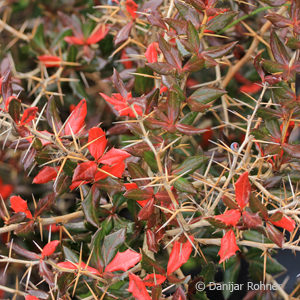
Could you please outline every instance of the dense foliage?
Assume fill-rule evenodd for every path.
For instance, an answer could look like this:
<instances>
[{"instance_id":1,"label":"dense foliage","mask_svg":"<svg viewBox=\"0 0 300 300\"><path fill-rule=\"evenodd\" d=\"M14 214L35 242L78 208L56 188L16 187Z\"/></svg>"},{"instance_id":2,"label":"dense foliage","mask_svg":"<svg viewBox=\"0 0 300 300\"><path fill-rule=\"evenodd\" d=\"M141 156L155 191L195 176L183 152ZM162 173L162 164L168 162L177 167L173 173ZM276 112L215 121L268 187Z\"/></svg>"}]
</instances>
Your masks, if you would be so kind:
<instances>
[{"instance_id":1,"label":"dense foliage","mask_svg":"<svg viewBox=\"0 0 300 300\"><path fill-rule=\"evenodd\" d=\"M300 75L300 37L300 2L296 0L227 1L205 0L131 0L93 1L89 0L29 1L0 0L0 13L0 140L1 150L0 179L0 299L43 299L177 299L225 299L245 296L249 299L286 299L297 298L298 287L289 295L276 281L276 275L286 271L273 257L280 248L298 252L300 153ZM229 289L212 293L208 287L201 291L197 283L202 282L207 285L217 282L231 283L240 282L242 275L247 281L271 283L278 287L274 290L242 290L239 295Z\"/></svg>"}]
</instances>

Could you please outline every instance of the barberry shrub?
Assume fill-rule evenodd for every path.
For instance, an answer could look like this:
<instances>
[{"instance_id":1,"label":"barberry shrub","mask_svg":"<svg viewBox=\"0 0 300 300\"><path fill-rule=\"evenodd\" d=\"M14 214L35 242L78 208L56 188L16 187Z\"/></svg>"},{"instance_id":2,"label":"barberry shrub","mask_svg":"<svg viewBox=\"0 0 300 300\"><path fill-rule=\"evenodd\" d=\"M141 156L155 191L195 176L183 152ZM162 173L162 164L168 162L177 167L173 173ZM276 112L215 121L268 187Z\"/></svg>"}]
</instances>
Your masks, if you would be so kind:
<instances>
[{"instance_id":1,"label":"barberry shrub","mask_svg":"<svg viewBox=\"0 0 300 300\"><path fill-rule=\"evenodd\" d=\"M0 299L137 299L236 299L237 295L231 288L212 293L209 288L213 282L236 283L243 277L252 282L273 283L276 289L240 290L238 296L247 299L291 299L299 294L297 285L291 293L281 287L276 276L286 270L274 257L276 251L287 250L291 255L300 250L298 234L299 222L300 134L299 128L300 98L300 4L299 0L223 1L210 0L84 1L23 1L1 0L0 17L0 88L1 159L0 170ZM199 282L207 287L199 290Z\"/></svg>"}]
</instances>

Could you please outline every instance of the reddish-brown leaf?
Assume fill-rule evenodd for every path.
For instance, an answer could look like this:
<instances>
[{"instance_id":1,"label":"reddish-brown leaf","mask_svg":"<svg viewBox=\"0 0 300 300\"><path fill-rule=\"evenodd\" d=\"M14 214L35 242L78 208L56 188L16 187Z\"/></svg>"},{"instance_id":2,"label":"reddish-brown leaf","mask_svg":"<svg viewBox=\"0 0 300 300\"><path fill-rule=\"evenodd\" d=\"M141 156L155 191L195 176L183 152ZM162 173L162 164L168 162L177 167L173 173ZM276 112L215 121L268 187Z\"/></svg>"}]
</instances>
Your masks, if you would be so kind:
<instances>
[{"instance_id":1,"label":"reddish-brown leaf","mask_svg":"<svg viewBox=\"0 0 300 300\"><path fill-rule=\"evenodd\" d=\"M8 242L8 246L11 247L14 252L27 258L33 260L37 260L41 257L39 255L34 252L28 250L24 248L19 246L15 243Z\"/></svg>"},{"instance_id":2,"label":"reddish-brown leaf","mask_svg":"<svg viewBox=\"0 0 300 300\"><path fill-rule=\"evenodd\" d=\"M220 259L219 263L221 263L232 256L235 255L236 251L240 250L236 243L236 240L234 232L231 228L230 230L226 232L226 233L221 240L221 247L218 253L219 257L220 255Z\"/></svg>"},{"instance_id":3,"label":"reddish-brown leaf","mask_svg":"<svg viewBox=\"0 0 300 300\"><path fill-rule=\"evenodd\" d=\"M29 107L31 108L27 108L24 112L20 122L18 125L22 126L28 123L34 119L38 110L38 108L36 107Z\"/></svg>"},{"instance_id":4,"label":"reddish-brown leaf","mask_svg":"<svg viewBox=\"0 0 300 300\"><path fill-rule=\"evenodd\" d=\"M101 25L98 29L97 31L96 31L87 39L86 44L91 45L89 44L94 44L105 38L110 28L110 26L106 25Z\"/></svg>"},{"instance_id":5,"label":"reddish-brown leaf","mask_svg":"<svg viewBox=\"0 0 300 300\"><path fill-rule=\"evenodd\" d=\"M57 172L56 168L47 166L45 166L45 167L41 169L39 173L34 177L33 182L33 183L37 184L41 184L46 183L56 178L57 174Z\"/></svg>"},{"instance_id":6,"label":"reddish-brown leaf","mask_svg":"<svg viewBox=\"0 0 300 300\"><path fill-rule=\"evenodd\" d=\"M133 25L133 23L132 21L123 26L121 30L119 30L114 39L114 44L116 45L122 42L123 42L128 39L130 33Z\"/></svg>"},{"instance_id":7,"label":"reddish-brown leaf","mask_svg":"<svg viewBox=\"0 0 300 300\"><path fill-rule=\"evenodd\" d=\"M28 202L24 200L19 196L12 196L10 199L11 204L11 208L17 213L19 212L23 212L25 213L27 218L32 219L32 215L28 208L27 203Z\"/></svg>"},{"instance_id":8,"label":"reddish-brown leaf","mask_svg":"<svg viewBox=\"0 0 300 300\"><path fill-rule=\"evenodd\" d=\"M40 276L44 278L44 279L48 284L50 287L54 287L55 285L55 280L54 273L48 267L46 263L42 260L40 260L39 265L39 272Z\"/></svg>"},{"instance_id":9,"label":"reddish-brown leaf","mask_svg":"<svg viewBox=\"0 0 300 300\"><path fill-rule=\"evenodd\" d=\"M158 249L158 244L156 239L155 234L152 230L148 229L147 228L146 235L147 241L147 245L150 251L152 251L156 253L157 253Z\"/></svg>"},{"instance_id":10,"label":"reddish-brown leaf","mask_svg":"<svg viewBox=\"0 0 300 300\"><path fill-rule=\"evenodd\" d=\"M106 266L105 271L105 272L124 271L124 272L131 268L135 265L140 261L142 257L141 254L136 252L129 249L125 250L127 251L122 252L118 252L111 262Z\"/></svg>"},{"instance_id":11,"label":"reddish-brown leaf","mask_svg":"<svg viewBox=\"0 0 300 300\"><path fill-rule=\"evenodd\" d=\"M247 228L255 228L262 225L262 220L258 213L253 213L246 211L244 211L242 215L243 215L243 220Z\"/></svg>"},{"instance_id":12,"label":"reddish-brown leaf","mask_svg":"<svg viewBox=\"0 0 300 300\"><path fill-rule=\"evenodd\" d=\"M250 194L251 190L251 185L249 181L248 174L248 172L246 172L242 174L236 182L235 184L235 188L236 200L241 209L242 209L246 206L249 201Z\"/></svg>"},{"instance_id":13,"label":"reddish-brown leaf","mask_svg":"<svg viewBox=\"0 0 300 300\"><path fill-rule=\"evenodd\" d=\"M236 226L241 216L241 212L240 211L235 209L233 209L226 211L224 214L218 215L214 217L215 219L220 221L224 223L229 226Z\"/></svg>"},{"instance_id":14,"label":"reddish-brown leaf","mask_svg":"<svg viewBox=\"0 0 300 300\"><path fill-rule=\"evenodd\" d=\"M272 225L268 223L266 223L266 225L267 237L271 240L281 248L282 248L284 242L284 238L283 234L279 231Z\"/></svg>"},{"instance_id":15,"label":"reddish-brown leaf","mask_svg":"<svg viewBox=\"0 0 300 300\"><path fill-rule=\"evenodd\" d=\"M190 236L189 237L191 241L191 242L188 240L184 243L180 243L179 241L175 241L174 245L171 252L167 267L167 275L169 275L175 271L179 268L185 263L186 263L190 256L192 252L193 247L191 243L195 239L192 235Z\"/></svg>"},{"instance_id":16,"label":"reddish-brown leaf","mask_svg":"<svg viewBox=\"0 0 300 300\"><path fill-rule=\"evenodd\" d=\"M130 156L131 155L127 152L123 150L112 148L106 153L105 153L99 161L100 163L108 165L113 165L125 160L126 158Z\"/></svg>"},{"instance_id":17,"label":"reddish-brown leaf","mask_svg":"<svg viewBox=\"0 0 300 300\"><path fill-rule=\"evenodd\" d=\"M134 273L129 273L129 286L128 290L133 296L137 300L151 300L151 298L148 293L145 286L144 282L136 275L132 274Z\"/></svg>"},{"instance_id":18,"label":"reddish-brown leaf","mask_svg":"<svg viewBox=\"0 0 300 300\"><path fill-rule=\"evenodd\" d=\"M105 133L102 129L97 127L94 127L89 130L88 142L89 144L88 149L91 154L95 159L97 161L101 158L104 152L107 145L107 140L105 134Z\"/></svg>"},{"instance_id":19,"label":"reddish-brown leaf","mask_svg":"<svg viewBox=\"0 0 300 300\"><path fill-rule=\"evenodd\" d=\"M274 226L275 224L275 226L283 228L291 232L295 229L295 221L289 217L287 217L283 216L280 220L276 221L271 221Z\"/></svg>"},{"instance_id":20,"label":"reddish-brown leaf","mask_svg":"<svg viewBox=\"0 0 300 300\"><path fill-rule=\"evenodd\" d=\"M53 254L55 251L57 246L58 246L60 242L59 240L55 240L53 241L52 241L48 243L43 247L42 252L42 258L46 257L44 256L49 256Z\"/></svg>"},{"instance_id":21,"label":"reddish-brown leaf","mask_svg":"<svg viewBox=\"0 0 300 300\"><path fill-rule=\"evenodd\" d=\"M145 286L152 286L161 285L166 279L166 277L162 275L158 274L148 274L143 280Z\"/></svg>"},{"instance_id":22,"label":"reddish-brown leaf","mask_svg":"<svg viewBox=\"0 0 300 300\"><path fill-rule=\"evenodd\" d=\"M154 198L151 198L146 204L140 211L138 215L138 219L141 220L147 220L151 217L153 217L154 209Z\"/></svg>"},{"instance_id":23,"label":"reddish-brown leaf","mask_svg":"<svg viewBox=\"0 0 300 300\"><path fill-rule=\"evenodd\" d=\"M72 112L70 116L65 125L65 135L71 135L71 132L73 132L73 134L77 134L83 127L85 122L85 118L87 113L87 109L86 100L84 99L82 99L75 108Z\"/></svg>"}]
</instances>

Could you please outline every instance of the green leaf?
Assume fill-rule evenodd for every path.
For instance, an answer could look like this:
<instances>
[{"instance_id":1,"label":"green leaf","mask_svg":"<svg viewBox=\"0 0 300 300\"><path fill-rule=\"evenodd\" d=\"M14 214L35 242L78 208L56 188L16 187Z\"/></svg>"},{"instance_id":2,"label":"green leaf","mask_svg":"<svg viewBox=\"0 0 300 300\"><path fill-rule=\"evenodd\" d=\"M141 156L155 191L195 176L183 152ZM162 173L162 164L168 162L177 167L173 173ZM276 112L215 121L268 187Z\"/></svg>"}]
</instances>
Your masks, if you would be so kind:
<instances>
[{"instance_id":1,"label":"green leaf","mask_svg":"<svg viewBox=\"0 0 300 300\"><path fill-rule=\"evenodd\" d=\"M102 253L103 262L105 266L110 262L117 252L118 248L125 242L126 234L126 230L127 229L123 228L121 229L106 236L105 235L104 241L102 247Z\"/></svg>"},{"instance_id":2,"label":"green leaf","mask_svg":"<svg viewBox=\"0 0 300 300\"><path fill-rule=\"evenodd\" d=\"M250 241L262 243L272 243L272 241L267 238L261 233L255 230L245 230L247 231L243 231L243 238Z\"/></svg>"},{"instance_id":3,"label":"green leaf","mask_svg":"<svg viewBox=\"0 0 300 300\"><path fill-rule=\"evenodd\" d=\"M245 253L245 258L247 261L249 265L249 273L253 280L257 281L261 281L263 279L264 265L264 257L261 257L262 251L259 249L254 248L250 248L246 254ZM274 258L271 258L267 256L266 268L266 272L273 275L281 273L287 270Z\"/></svg>"},{"instance_id":4,"label":"green leaf","mask_svg":"<svg viewBox=\"0 0 300 300\"><path fill-rule=\"evenodd\" d=\"M215 274L216 272L216 268L214 263L210 262L207 264L206 264L203 266L199 275L203 277L204 283L207 284L214 281Z\"/></svg>"},{"instance_id":5,"label":"green leaf","mask_svg":"<svg viewBox=\"0 0 300 300\"><path fill-rule=\"evenodd\" d=\"M284 71L284 66L278 62L276 62L269 60L264 59L262 62L263 69L269 73L279 73Z\"/></svg>"},{"instance_id":6,"label":"green leaf","mask_svg":"<svg viewBox=\"0 0 300 300\"><path fill-rule=\"evenodd\" d=\"M37 29L33 38L33 42L34 42L36 46L43 50L47 49L46 48L45 43L44 32L44 28L43 24L40 24L37 28Z\"/></svg>"},{"instance_id":7,"label":"green leaf","mask_svg":"<svg viewBox=\"0 0 300 300\"><path fill-rule=\"evenodd\" d=\"M200 111L200 112L212 105L213 102L217 99L223 95L227 93L226 91L221 89L215 88L202 87L202 88L197 89L187 100L188 105L190 106L191 110L196 111Z\"/></svg>"},{"instance_id":8,"label":"green leaf","mask_svg":"<svg viewBox=\"0 0 300 300\"><path fill-rule=\"evenodd\" d=\"M85 215L87 221L94 226L97 227L99 226L99 217L97 216L97 212L95 204L93 200L93 188L90 188L90 189L82 204L83 211ZM98 204L99 206L99 203Z\"/></svg>"},{"instance_id":9,"label":"green leaf","mask_svg":"<svg viewBox=\"0 0 300 300\"><path fill-rule=\"evenodd\" d=\"M77 263L79 259L78 255L72 250L69 248L65 246L62 247L63 251L65 260L71 261L72 262Z\"/></svg>"},{"instance_id":10,"label":"green leaf","mask_svg":"<svg viewBox=\"0 0 300 300\"><path fill-rule=\"evenodd\" d=\"M179 175L184 173L187 174L193 173L196 170L206 163L207 159L206 157L199 155L195 156L191 156L185 159L185 161L178 166L172 173L175 175Z\"/></svg>"},{"instance_id":11,"label":"green leaf","mask_svg":"<svg viewBox=\"0 0 300 300\"><path fill-rule=\"evenodd\" d=\"M181 178L183 177L179 178L174 182L174 187L178 190L182 192L190 193L195 194L197 192L191 183L185 178Z\"/></svg>"},{"instance_id":12,"label":"green leaf","mask_svg":"<svg viewBox=\"0 0 300 300\"><path fill-rule=\"evenodd\" d=\"M191 48L195 54L199 52L200 45L200 41L198 32L193 24L189 21L188 23L187 32L187 42L192 46Z\"/></svg>"},{"instance_id":13,"label":"green leaf","mask_svg":"<svg viewBox=\"0 0 300 300\"><path fill-rule=\"evenodd\" d=\"M146 162L150 167L153 172L157 172L158 170L157 164L154 153L151 151L145 151L143 154L144 159Z\"/></svg>"},{"instance_id":14,"label":"green leaf","mask_svg":"<svg viewBox=\"0 0 300 300\"><path fill-rule=\"evenodd\" d=\"M149 92L153 89L154 85L154 78L144 77L140 75L135 75L134 91L139 95L145 94ZM136 73L144 74L149 75L153 75L153 71L148 67L139 67L141 68L137 68Z\"/></svg>"},{"instance_id":15,"label":"green leaf","mask_svg":"<svg viewBox=\"0 0 300 300\"><path fill-rule=\"evenodd\" d=\"M232 22L233 19L238 13L239 12L229 11L218 15L210 20L207 24L207 29L216 32L222 29L231 22Z\"/></svg>"},{"instance_id":16,"label":"green leaf","mask_svg":"<svg viewBox=\"0 0 300 300\"><path fill-rule=\"evenodd\" d=\"M78 52L78 47L74 46L76 45L71 45L69 48L67 56L67 61L70 62L76 62L77 58L76 60Z\"/></svg>"},{"instance_id":17,"label":"green leaf","mask_svg":"<svg viewBox=\"0 0 300 300\"><path fill-rule=\"evenodd\" d=\"M50 48L53 48L59 44L59 43L64 41L64 37L71 35L72 35L72 30L70 29L65 29L57 35L55 35L55 37L52 42Z\"/></svg>"},{"instance_id":18,"label":"green leaf","mask_svg":"<svg viewBox=\"0 0 300 300\"><path fill-rule=\"evenodd\" d=\"M64 165L63 170L67 175L71 177L73 176L73 172L77 166L76 162L74 162L69 159L67 159Z\"/></svg>"},{"instance_id":19,"label":"green leaf","mask_svg":"<svg viewBox=\"0 0 300 300\"><path fill-rule=\"evenodd\" d=\"M232 282L236 282L240 271L240 265L241 267L240 260L237 256L233 256L235 257L232 257L227 261L225 265L224 278L224 284L228 284L226 285L232 284ZM225 299L227 299L230 297L231 291L230 289L223 289L222 292Z\"/></svg>"},{"instance_id":20,"label":"green leaf","mask_svg":"<svg viewBox=\"0 0 300 300\"><path fill-rule=\"evenodd\" d=\"M155 270L155 273L164 275L166 273L165 269L160 266L160 264L155 261L148 256L146 254L142 249L142 258L141 263L142 269L143 269L148 273L150 274L154 272Z\"/></svg>"}]
</instances>

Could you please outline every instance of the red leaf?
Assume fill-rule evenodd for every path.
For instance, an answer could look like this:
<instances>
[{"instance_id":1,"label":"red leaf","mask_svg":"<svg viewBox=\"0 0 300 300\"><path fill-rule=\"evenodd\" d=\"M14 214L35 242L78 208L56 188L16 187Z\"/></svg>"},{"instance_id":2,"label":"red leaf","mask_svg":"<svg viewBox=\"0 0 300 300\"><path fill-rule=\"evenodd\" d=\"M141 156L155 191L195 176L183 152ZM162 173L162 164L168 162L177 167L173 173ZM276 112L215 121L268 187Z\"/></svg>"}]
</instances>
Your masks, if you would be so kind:
<instances>
[{"instance_id":1,"label":"red leaf","mask_svg":"<svg viewBox=\"0 0 300 300\"><path fill-rule=\"evenodd\" d=\"M126 116L135 117L135 113L134 112L129 105L127 101L131 98L132 98L131 93L128 93L127 98L124 98L121 94L117 93L112 94L112 97L108 97L108 96L102 93L99 94L104 98L105 102L106 101L112 105L116 111L118 111L120 116ZM133 106L137 114L141 116L143 114L142 109L139 105L134 104Z\"/></svg>"},{"instance_id":2,"label":"red leaf","mask_svg":"<svg viewBox=\"0 0 300 300\"><path fill-rule=\"evenodd\" d=\"M56 248L60 242L59 240L56 240L52 241L48 243L43 247L42 254L42 258L46 257L44 256L49 256L53 254L55 252Z\"/></svg>"},{"instance_id":3,"label":"red leaf","mask_svg":"<svg viewBox=\"0 0 300 300\"><path fill-rule=\"evenodd\" d=\"M158 57L158 53L157 51L158 47L158 43L156 42L152 42L148 47L145 53L145 56L148 62L148 63L152 63L157 62Z\"/></svg>"},{"instance_id":4,"label":"red leaf","mask_svg":"<svg viewBox=\"0 0 300 300\"><path fill-rule=\"evenodd\" d=\"M295 229L295 221L289 217L287 217L283 216L279 221L271 221L272 224L279 227L283 228L291 232Z\"/></svg>"},{"instance_id":5,"label":"red leaf","mask_svg":"<svg viewBox=\"0 0 300 300\"><path fill-rule=\"evenodd\" d=\"M124 185L127 191L128 190L137 189L138 187L136 183L125 183Z\"/></svg>"},{"instance_id":6,"label":"red leaf","mask_svg":"<svg viewBox=\"0 0 300 300\"><path fill-rule=\"evenodd\" d=\"M84 40L79 38L75 36L66 36L64 39L66 42L72 45L73 44L80 45L84 45L85 43L85 41Z\"/></svg>"},{"instance_id":7,"label":"red leaf","mask_svg":"<svg viewBox=\"0 0 300 300\"><path fill-rule=\"evenodd\" d=\"M104 155L103 156L99 161L100 163L109 165L113 165L120 162L124 160L128 157L130 156L130 154L123 150L112 148Z\"/></svg>"},{"instance_id":8,"label":"red leaf","mask_svg":"<svg viewBox=\"0 0 300 300\"><path fill-rule=\"evenodd\" d=\"M12 196L10 199L11 204L11 208L17 213L19 212L23 212L25 213L27 218L32 219L32 215L28 208L27 203L28 202L24 200L19 196Z\"/></svg>"},{"instance_id":9,"label":"red leaf","mask_svg":"<svg viewBox=\"0 0 300 300\"><path fill-rule=\"evenodd\" d=\"M98 42L104 38L107 34L110 28L110 26L106 25L101 25L97 31L95 32L87 39L86 44L91 45L89 44L94 44Z\"/></svg>"},{"instance_id":10,"label":"red leaf","mask_svg":"<svg viewBox=\"0 0 300 300\"><path fill-rule=\"evenodd\" d=\"M92 274L100 276L101 275L97 269L88 266L83 262L79 263L81 264L76 263L72 263L72 262L67 261L65 262L61 262L56 265L60 267L61 268L69 269L71 270L84 269L88 272Z\"/></svg>"},{"instance_id":11,"label":"red leaf","mask_svg":"<svg viewBox=\"0 0 300 300\"><path fill-rule=\"evenodd\" d=\"M72 112L69 118L66 123L65 128L65 135L71 135L71 129L73 133L74 134L75 134L79 132L83 127L84 125L84 121L87 113L87 109L86 100L84 99L82 99L75 108Z\"/></svg>"},{"instance_id":12,"label":"red leaf","mask_svg":"<svg viewBox=\"0 0 300 300\"><path fill-rule=\"evenodd\" d=\"M214 218L224 223L229 226L236 226L241 216L241 212L240 211L235 209L232 209L227 211L223 214L215 216Z\"/></svg>"},{"instance_id":13,"label":"red leaf","mask_svg":"<svg viewBox=\"0 0 300 300\"><path fill-rule=\"evenodd\" d=\"M219 257L220 255L220 259L219 263L221 263L232 256L235 255L236 251L240 250L236 243L236 240L235 235L233 230L232 229L226 232L226 233L221 240L221 247L218 253Z\"/></svg>"},{"instance_id":14,"label":"red leaf","mask_svg":"<svg viewBox=\"0 0 300 300\"><path fill-rule=\"evenodd\" d=\"M89 144L88 148L91 154L95 159L97 161L101 158L104 152L107 145L107 140L105 134L105 133L102 129L97 127L94 127L89 130L89 132L88 143L92 143L90 144Z\"/></svg>"},{"instance_id":15,"label":"red leaf","mask_svg":"<svg viewBox=\"0 0 300 300\"><path fill-rule=\"evenodd\" d=\"M59 62L61 61L60 57L56 56L48 55L40 55L42 56L38 56L39 61L43 63L46 67L60 67L60 63Z\"/></svg>"},{"instance_id":16,"label":"red leaf","mask_svg":"<svg viewBox=\"0 0 300 300\"><path fill-rule=\"evenodd\" d=\"M113 166L105 165L100 169L103 170L111 175L115 176L116 177L121 178L125 168L125 163L122 161L117 164ZM107 178L109 175L103 172L99 171L95 174L95 181L96 181Z\"/></svg>"},{"instance_id":17,"label":"red leaf","mask_svg":"<svg viewBox=\"0 0 300 300\"><path fill-rule=\"evenodd\" d=\"M144 284L147 286L152 286L161 285L166 279L166 277L162 275L158 274L148 274L143 280Z\"/></svg>"},{"instance_id":18,"label":"red leaf","mask_svg":"<svg viewBox=\"0 0 300 300\"><path fill-rule=\"evenodd\" d=\"M256 83L249 83L251 84L244 85L240 87L240 91L246 93L250 94L254 94L258 92L262 89L262 87Z\"/></svg>"},{"instance_id":19,"label":"red leaf","mask_svg":"<svg viewBox=\"0 0 300 300\"><path fill-rule=\"evenodd\" d=\"M246 172L242 174L236 182L235 184L235 188L236 200L241 209L242 209L246 206L249 201L250 194L251 190L251 185L249 181L248 174L248 172Z\"/></svg>"},{"instance_id":20,"label":"red leaf","mask_svg":"<svg viewBox=\"0 0 300 300\"><path fill-rule=\"evenodd\" d=\"M169 275L179 268L185 263L187 262L192 252L193 247L189 240L188 240L184 243L180 243L179 241L175 241L174 245L171 252L167 267L167 275ZM194 238L191 234L190 239L193 243Z\"/></svg>"},{"instance_id":21,"label":"red leaf","mask_svg":"<svg viewBox=\"0 0 300 300\"><path fill-rule=\"evenodd\" d=\"M96 163L92 161L87 161L89 162L86 162L79 164L78 165L74 171L72 182L79 181L91 181L94 179L96 171L97 171L97 165Z\"/></svg>"},{"instance_id":22,"label":"red leaf","mask_svg":"<svg viewBox=\"0 0 300 300\"><path fill-rule=\"evenodd\" d=\"M31 108L27 108L24 112L22 117L21 120L18 125L21 126L22 126L28 123L34 119L38 110L38 108L36 107L29 107Z\"/></svg>"},{"instance_id":23,"label":"red leaf","mask_svg":"<svg viewBox=\"0 0 300 300\"><path fill-rule=\"evenodd\" d=\"M134 20L136 17L136 13L138 6L133 0L126 0L126 9L127 11L132 17Z\"/></svg>"},{"instance_id":24,"label":"red leaf","mask_svg":"<svg viewBox=\"0 0 300 300\"><path fill-rule=\"evenodd\" d=\"M56 168L47 166L45 166L45 167L41 169L39 173L34 177L33 182L33 183L37 184L41 184L46 183L56 178L57 174L57 172Z\"/></svg>"},{"instance_id":25,"label":"red leaf","mask_svg":"<svg viewBox=\"0 0 300 300\"><path fill-rule=\"evenodd\" d=\"M124 252L118 252L111 262L106 266L105 271L105 272L124 271L124 272L131 268L138 263L141 259L141 254L136 252L129 249L128 249Z\"/></svg>"},{"instance_id":26,"label":"red leaf","mask_svg":"<svg viewBox=\"0 0 300 300\"><path fill-rule=\"evenodd\" d=\"M133 63L127 55L125 50L123 50L121 54L121 57L122 63L125 68L125 69L129 69L133 68Z\"/></svg>"},{"instance_id":27,"label":"red leaf","mask_svg":"<svg viewBox=\"0 0 300 300\"><path fill-rule=\"evenodd\" d=\"M40 300L40 299L34 296L30 295L26 295L25 300Z\"/></svg>"},{"instance_id":28,"label":"red leaf","mask_svg":"<svg viewBox=\"0 0 300 300\"><path fill-rule=\"evenodd\" d=\"M11 185L3 185L2 182L3 184L1 177L0 178L0 194L1 196L4 200L11 194L13 190L13 186Z\"/></svg>"},{"instance_id":29,"label":"red leaf","mask_svg":"<svg viewBox=\"0 0 300 300\"><path fill-rule=\"evenodd\" d=\"M129 273L129 286L128 290L133 296L137 300L151 300L151 298L148 293L147 291L144 283L138 276L131 273Z\"/></svg>"}]
</instances>

